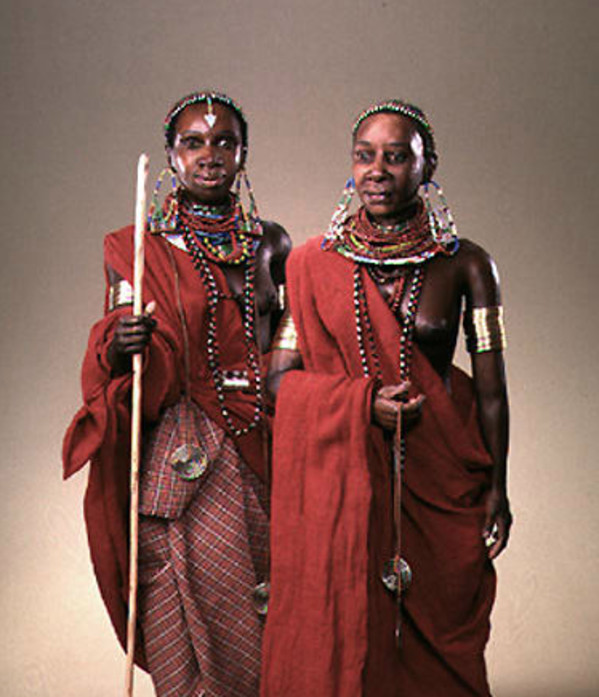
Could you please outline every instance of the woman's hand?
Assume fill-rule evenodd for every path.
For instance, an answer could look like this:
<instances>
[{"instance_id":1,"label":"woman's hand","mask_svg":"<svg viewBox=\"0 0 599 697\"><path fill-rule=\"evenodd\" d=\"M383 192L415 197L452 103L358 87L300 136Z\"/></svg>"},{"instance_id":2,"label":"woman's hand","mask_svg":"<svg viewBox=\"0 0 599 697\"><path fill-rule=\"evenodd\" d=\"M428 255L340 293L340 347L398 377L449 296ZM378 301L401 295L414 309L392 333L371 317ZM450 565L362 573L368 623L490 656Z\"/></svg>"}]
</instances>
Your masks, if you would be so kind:
<instances>
[{"instance_id":1,"label":"woman's hand","mask_svg":"<svg viewBox=\"0 0 599 697\"><path fill-rule=\"evenodd\" d=\"M398 410L401 408L402 412L402 416L408 424L415 422L420 416L422 406L426 398L422 393L408 399L408 393L410 386L410 382L406 381L396 385L387 385L379 388L373 400L372 415L374 423L389 431L394 431L396 427Z\"/></svg>"},{"instance_id":2,"label":"woman's hand","mask_svg":"<svg viewBox=\"0 0 599 697\"><path fill-rule=\"evenodd\" d=\"M483 537L487 550L489 559L494 560L503 550L507 546L512 522L512 516L510 510L509 502L504 488L494 486L491 490L487 503L487 511L483 533Z\"/></svg>"},{"instance_id":3,"label":"woman's hand","mask_svg":"<svg viewBox=\"0 0 599 697\"><path fill-rule=\"evenodd\" d=\"M153 332L156 326L156 321L152 316L156 304L152 301L147 306L142 316L124 316L119 319L110 345L107 351L107 358L114 375L122 375L131 370L132 361L131 359L134 354L143 352L150 341Z\"/></svg>"}]
</instances>

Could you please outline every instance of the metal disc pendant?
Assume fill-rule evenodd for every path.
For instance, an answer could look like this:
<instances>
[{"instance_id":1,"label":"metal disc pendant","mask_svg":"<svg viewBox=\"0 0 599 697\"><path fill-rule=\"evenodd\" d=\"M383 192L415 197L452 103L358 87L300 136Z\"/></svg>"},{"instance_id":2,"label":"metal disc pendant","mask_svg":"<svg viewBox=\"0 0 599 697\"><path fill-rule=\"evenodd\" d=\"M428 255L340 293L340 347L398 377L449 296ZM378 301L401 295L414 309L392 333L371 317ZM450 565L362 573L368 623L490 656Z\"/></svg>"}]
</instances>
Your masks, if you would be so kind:
<instances>
[{"instance_id":1,"label":"metal disc pendant","mask_svg":"<svg viewBox=\"0 0 599 697\"><path fill-rule=\"evenodd\" d=\"M409 565L405 559L400 558L398 565L395 559L391 559L384 564L383 570L381 578L384 585L391 593L397 593L398 587L398 572L401 583L401 589L404 593L412 582L412 571Z\"/></svg>"},{"instance_id":2,"label":"metal disc pendant","mask_svg":"<svg viewBox=\"0 0 599 697\"><path fill-rule=\"evenodd\" d=\"M200 448L194 445L184 444L175 449L171 457L171 465L181 479L188 481L194 480L203 475L207 468L208 464L208 457Z\"/></svg>"},{"instance_id":3,"label":"metal disc pendant","mask_svg":"<svg viewBox=\"0 0 599 697\"><path fill-rule=\"evenodd\" d=\"M262 616L266 616L268 610L268 606L270 593L270 583L266 581L258 584L255 588L252 595L252 603L254 608L258 615Z\"/></svg>"}]
</instances>

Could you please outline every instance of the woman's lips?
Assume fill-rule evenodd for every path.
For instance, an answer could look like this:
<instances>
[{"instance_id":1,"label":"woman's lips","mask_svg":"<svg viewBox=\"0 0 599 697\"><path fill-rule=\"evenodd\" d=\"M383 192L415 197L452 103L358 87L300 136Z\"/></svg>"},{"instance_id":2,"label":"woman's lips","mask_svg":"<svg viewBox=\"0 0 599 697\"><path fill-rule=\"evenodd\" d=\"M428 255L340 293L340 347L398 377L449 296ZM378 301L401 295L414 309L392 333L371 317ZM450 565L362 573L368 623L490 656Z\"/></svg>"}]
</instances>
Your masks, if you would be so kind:
<instances>
[{"instance_id":1,"label":"woman's lips","mask_svg":"<svg viewBox=\"0 0 599 697\"><path fill-rule=\"evenodd\" d=\"M367 191L363 192L363 197L371 203L385 203L390 199L391 192L384 190L378 191Z\"/></svg>"},{"instance_id":2,"label":"woman's lips","mask_svg":"<svg viewBox=\"0 0 599 697\"><path fill-rule=\"evenodd\" d=\"M200 174L195 176L194 179L199 186L206 188L214 188L220 186L223 182L225 178L224 174L212 175L204 175Z\"/></svg>"}]
</instances>

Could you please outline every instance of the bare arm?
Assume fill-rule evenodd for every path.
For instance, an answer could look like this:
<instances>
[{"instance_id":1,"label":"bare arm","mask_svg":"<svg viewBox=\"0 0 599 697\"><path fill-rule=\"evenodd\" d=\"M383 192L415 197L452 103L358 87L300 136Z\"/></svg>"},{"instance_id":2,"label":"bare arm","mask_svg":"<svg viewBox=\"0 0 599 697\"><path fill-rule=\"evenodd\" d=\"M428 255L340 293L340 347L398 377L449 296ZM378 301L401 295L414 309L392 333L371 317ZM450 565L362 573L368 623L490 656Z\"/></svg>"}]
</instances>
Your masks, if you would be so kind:
<instances>
[{"instance_id":1,"label":"bare arm","mask_svg":"<svg viewBox=\"0 0 599 697\"><path fill-rule=\"evenodd\" d=\"M282 226L271 221L263 221L263 237L257 253L256 262L256 290L259 298L258 337L261 350L267 351L282 316L279 293L285 282L285 267L287 258L291 249L291 241L289 235Z\"/></svg>"},{"instance_id":2,"label":"bare arm","mask_svg":"<svg viewBox=\"0 0 599 697\"><path fill-rule=\"evenodd\" d=\"M285 264L292 247L291 239L285 229L277 223L272 221L263 221L264 237L264 242L262 246L267 252L272 279L275 285L283 284L285 280Z\"/></svg>"},{"instance_id":3,"label":"bare arm","mask_svg":"<svg viewBox=\"0 0 599 697\"><path fill-rule=\"evenodd\" d=\"M303 370L303 363L301 355L298 350L282 349L277 349L273 351L270 361L266 384L267 393L269 398L273 404L275 403L281 381L286 372L293 370Z\"/></svg>"},{"instance_id":4,"label":"bare arm","mask_svg":"<svg viewBox=\"0 0 599 697\"><path fill-rule=\"evenodd\" d=\"M507 493L507 463L509 432L509 412L503 354L501 350L490 350L481 352L472 352L472 369L482 438L493 461L492 486L487 505L487 513L483 534L487 543L490 559L496 558L507 545L512 520ZM501 306L501 300L498 274L494 262L481 248L468 243L466 269L467 282L466 307L467 315L477 308L489 308Z\"/></svg>"}]
</instances>

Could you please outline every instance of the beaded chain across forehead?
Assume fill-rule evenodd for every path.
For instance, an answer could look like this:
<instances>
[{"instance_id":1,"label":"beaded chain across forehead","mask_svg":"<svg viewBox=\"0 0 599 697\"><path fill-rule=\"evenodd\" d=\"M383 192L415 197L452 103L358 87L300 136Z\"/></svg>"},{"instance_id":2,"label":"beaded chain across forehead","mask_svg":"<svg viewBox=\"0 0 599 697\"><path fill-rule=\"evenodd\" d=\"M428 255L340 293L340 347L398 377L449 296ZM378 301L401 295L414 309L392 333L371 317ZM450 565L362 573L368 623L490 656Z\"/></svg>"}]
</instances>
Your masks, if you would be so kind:
<instances>
[{"instance_id":1,"label":"beaded chain across forehead","mask_svg":"<svg viewBox=\"0 0 599 697\"><path fill-rule=\"evenodd\" d=\"M246 118L240 106L234 100L223 93L212 91L203 91L189 94L177 102L170 110L164 120L164 132L167 144L171 144L174 125L178 116L188 107L195 104L206 103L208 111L205 118L211 129L216 121L216 116L213 110L213 104L218 103L230 108L236 115L240 122L242 134L242 145L247 148L248 142L248 126Z\"/></svg>"},{"instance_id":2,"label":"beaded chain across forehead","mask_svg":"<svg viewBox=\"0 0 599 697\"><path fill-rule=\"evenodd\" d=\"M358 129L364 120L375 114L382 113L396 113L416 121L429 134L431 138L434 138L433 129L423 111L414 105L394 99L377 103L366 108L359 114L354 123L352 129L352 134L355 136Z\"/></svg>"}]
</instances>

